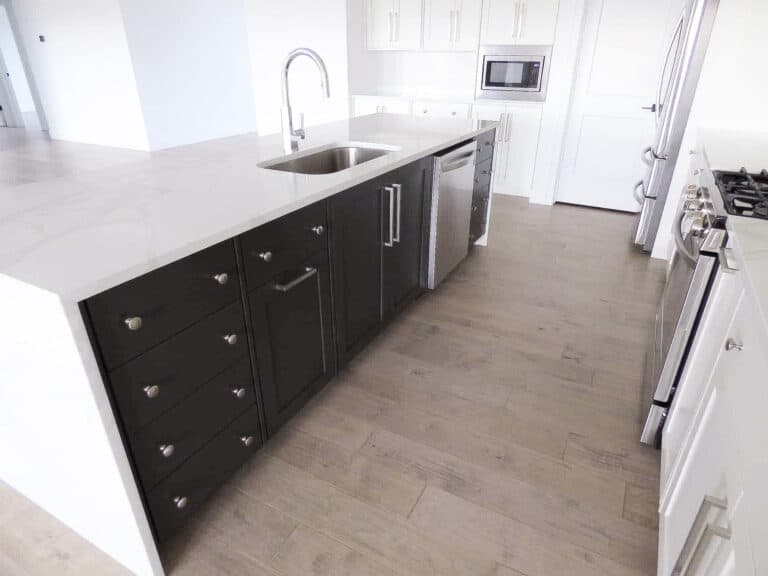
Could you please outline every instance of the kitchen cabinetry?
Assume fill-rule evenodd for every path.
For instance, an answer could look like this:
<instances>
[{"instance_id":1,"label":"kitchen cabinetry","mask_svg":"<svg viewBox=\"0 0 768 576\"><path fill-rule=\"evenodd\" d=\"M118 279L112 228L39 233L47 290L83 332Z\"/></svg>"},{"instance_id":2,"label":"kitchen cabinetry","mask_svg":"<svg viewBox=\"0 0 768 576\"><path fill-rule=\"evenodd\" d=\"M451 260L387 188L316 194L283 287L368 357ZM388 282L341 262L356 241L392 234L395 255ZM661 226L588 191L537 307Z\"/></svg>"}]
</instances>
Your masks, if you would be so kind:
<instances>
[{"instance_id":1,"label":"kitchen cabinetry","mask_svg":"<svg viewBox=\"0 0 768 576\"><path fill-rule=\"evenodd\" d=\"M411 101L402 99L373 96L354 96L354 110L355 116L360 116L378 113L411 114Z\"/></svg>"},{"instance_id":2,"label":"kitchen cabinetry","mask_svg":"<svg viewBox=\"0 0 768 576\"><path fill-rule=\"evenodd\" d=\"M422 3L411 0L366 0L366 26L367 48L371 50L416 50L420 48L421 42L422 16Z\"/></svg>"},{"instance_id":3,"label":"kitchen cabinetry","mask_svg":"<svg viewBox=\"0 0 768 576\"><path fill-rule=\"evenodd\" d=\"M335 286L335 301L337 345L340 363L344 364L372 339L385 319L391 317L418 289L423 242L422 233L425 177L427 160L423 160L341 193L331 200Z\"/></svg>"},{"instance_id":4,"label":"kitchen cabinetry","mask_svg":"<svg viewBox=\"0 0 768 576\"><path fill-rule=\"evenodd\" d=\"M250 294L250 305L255 346L267 431L271 435L329 380L335 370L335 361L332 343L330 281L327 252L321 251L299 265L277 275L269 282Z\"/></svg>"},{"instance_id":5,"label":"kitchen cabinetry","mask_svg":"<svg viewBox=\"0 0 768 576\"><path fill-rule=\"evenodd\" d=\"M521 104L475 104L472 109L472 118L499 121L500 125L496 132L496 142L494 156L493 193L530 196L532 190L540 135L542 107L536 104L525 105Z\"/></svg>"},{"instance_id":6,"label":"kitchen cabinetry","mask_svg":"<svg viewBox=\"0 0 768 576\"><path fill-rule=\"evenodd\" d=\"M491 182L493 174L493 159L495 132L491 132L481 136L477 142L472 208L470 223L469 247L478 242L485 244L485 237L488 229L491 201Z\"/></svg>"},{"instance_id":7,"label":"kitchen cabinetry","mask_svg":"<svg viewBox=\"0 0 768 576\"><path fill-rule=\"evenodd\" d=\"M413 112L414 116L467 118L469 113L470 106L467 103L435 101L413 101Z\"/></svg>"},{"instance_id":8,"label":"kitchen cabinetry","mask_svg":"<svg viewBox=\"0 0 768 576\"><path fill-rule=\"evenodd\" d=\"M479 43L480 26L482 7L482 0L424 0L424 25L423 46L425 50L444 51L475 51Z\"/></svg>"},{"instance_id":9,"label":"kitchen cabinetry","mask_svg":"<svg viewBox=\"0 0 768 576\"><path fill-rule=\"evenodd\" d=\"M559 0L484 0L483 7L481 33L481 44L491 44L552 45L554 40Z\"/></svg>"}]
</instances>

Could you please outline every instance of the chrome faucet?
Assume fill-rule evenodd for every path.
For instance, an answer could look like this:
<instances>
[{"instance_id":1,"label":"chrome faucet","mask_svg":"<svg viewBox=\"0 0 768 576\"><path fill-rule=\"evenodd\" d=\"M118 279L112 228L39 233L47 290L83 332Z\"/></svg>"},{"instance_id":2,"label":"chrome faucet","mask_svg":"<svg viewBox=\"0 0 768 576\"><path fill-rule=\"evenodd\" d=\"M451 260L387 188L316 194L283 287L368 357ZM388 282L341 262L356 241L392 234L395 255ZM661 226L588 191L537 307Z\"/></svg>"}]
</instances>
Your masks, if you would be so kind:
<instances>
[{"instance_id":1,"label":"chrome faucet","mask_svg":"<svg viewBox=\"0 0 768 576\"><path fill-rule=\"evenodd\" d=\"M300 127L294 130L292 113L290 101L288 76L291 63L299 56L303 55L309 57L316 63L321 75L321 86L326 98L330 98L329 84L327 70L324 62L320 56L314 51L308 48L296 48L288 54L283 64L282 71L282 95L283 99L282 112L282 124L284 149L288 153L298 151L298 141L305 139L303 112L301 115Z\"/></svg>"}]
</instances>

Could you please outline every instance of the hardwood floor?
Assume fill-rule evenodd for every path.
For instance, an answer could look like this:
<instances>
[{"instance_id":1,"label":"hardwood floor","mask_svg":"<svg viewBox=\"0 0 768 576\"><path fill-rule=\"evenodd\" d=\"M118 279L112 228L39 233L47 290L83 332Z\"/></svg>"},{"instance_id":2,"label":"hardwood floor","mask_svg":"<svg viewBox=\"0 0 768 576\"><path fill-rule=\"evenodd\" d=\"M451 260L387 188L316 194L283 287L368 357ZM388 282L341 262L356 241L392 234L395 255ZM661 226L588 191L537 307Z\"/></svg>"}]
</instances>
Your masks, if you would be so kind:
<instances>
[{"instance_id":1,"label":"hardwood floor","mask_svg":"<svg viewBox=\"0 0 768 576\"><path fill-rule=\"evenodd\" d=\"M628 248L633 216L570 206L536 207L519 198L495 197L490 247L477 249L437 291L418 300L274 438L204 509L197 520L168 546L163 557L171 575L309 575L635 576L655 574L659 453L639 445L641 409L640 386L647 334L663 282L664 266ZM122 570L98 551L6 487L0 487L0 574L118 574Z\"/></svg>"}]
</instances>

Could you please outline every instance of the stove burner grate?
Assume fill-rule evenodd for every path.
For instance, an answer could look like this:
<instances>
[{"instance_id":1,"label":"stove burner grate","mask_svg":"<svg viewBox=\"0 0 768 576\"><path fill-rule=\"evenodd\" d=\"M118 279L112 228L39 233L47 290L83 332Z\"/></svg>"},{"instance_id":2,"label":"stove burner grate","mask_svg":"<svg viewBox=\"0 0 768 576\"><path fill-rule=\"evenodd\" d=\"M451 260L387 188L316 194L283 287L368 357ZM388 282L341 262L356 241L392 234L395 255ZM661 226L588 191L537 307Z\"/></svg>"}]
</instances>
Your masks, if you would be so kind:
<instances>
[{"instance_id":1,"label":"stove burner grate","mask_svg":"<svg viewBox=\"0 0 768 576\"><path fill-rule=\"evenodd\" d=\"M714 172L717 185L721 193L726 211L730 214L755 218L768 219L768 170L763 170L759 173L751 174L744 168L737 172L719 171Z\"/></svg>"}]
</instances>

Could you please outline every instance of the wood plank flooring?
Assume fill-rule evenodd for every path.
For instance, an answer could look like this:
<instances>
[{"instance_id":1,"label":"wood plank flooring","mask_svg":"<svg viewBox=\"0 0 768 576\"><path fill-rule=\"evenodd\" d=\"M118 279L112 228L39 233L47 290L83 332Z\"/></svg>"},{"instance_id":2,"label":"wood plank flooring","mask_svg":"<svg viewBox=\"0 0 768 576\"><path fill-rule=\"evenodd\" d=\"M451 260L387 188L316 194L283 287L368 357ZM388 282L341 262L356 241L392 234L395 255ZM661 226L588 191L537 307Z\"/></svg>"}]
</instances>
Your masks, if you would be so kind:
<instances>
[{"instance_id":1,"label":"wood plank flooring","mask_svg":"<svg viewBox=\"0 0 768 576\"><path fill-rule=\"evenodd\" d=\"M541 207L518 198L495 197L490 248L478 248L437 291L418 300L269 443L204 509L197 520L163 551L170 575L293 575L636 576L655 574L659 465L659 453L639 445L641 408L640 387L647 335L663 282L664 266L629 248L633 216L570 206ZM123 570L94 548L8 488L0 485L0 574L120 574Z\"/></svg>"}]
</instances>

